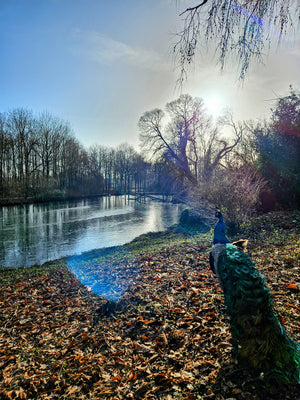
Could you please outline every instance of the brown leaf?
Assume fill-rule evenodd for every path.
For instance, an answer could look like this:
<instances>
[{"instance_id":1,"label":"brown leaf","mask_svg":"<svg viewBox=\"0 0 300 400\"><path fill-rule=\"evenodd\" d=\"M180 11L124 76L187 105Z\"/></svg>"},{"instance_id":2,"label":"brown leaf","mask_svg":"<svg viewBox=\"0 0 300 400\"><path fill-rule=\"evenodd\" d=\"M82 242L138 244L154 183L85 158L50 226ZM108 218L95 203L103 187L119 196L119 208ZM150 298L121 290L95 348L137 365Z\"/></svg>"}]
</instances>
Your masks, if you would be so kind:
<instances>
[{"instance_id":1,"label":"brown leaf","mask_svg":"<svg viewBox=\"0 0 300 400\"><path fill-rule=\"evenodd\" d=\"M66 394L69 395L73 394L80 391L81 389L81 387L77 386L69 386L67 390L66 389Z\"/></svg>"},{"instance_id":2,"label":"brown leaf","mask_svg":"<svg viewBox=\"0 0 300 400\"><path fill-rule=\"evenodd\" d=\"M128 381L133 381L137 379L137 375L135 371L133 370L131 370L130 374L127 380Z\"/></svg>"}]
</instances>

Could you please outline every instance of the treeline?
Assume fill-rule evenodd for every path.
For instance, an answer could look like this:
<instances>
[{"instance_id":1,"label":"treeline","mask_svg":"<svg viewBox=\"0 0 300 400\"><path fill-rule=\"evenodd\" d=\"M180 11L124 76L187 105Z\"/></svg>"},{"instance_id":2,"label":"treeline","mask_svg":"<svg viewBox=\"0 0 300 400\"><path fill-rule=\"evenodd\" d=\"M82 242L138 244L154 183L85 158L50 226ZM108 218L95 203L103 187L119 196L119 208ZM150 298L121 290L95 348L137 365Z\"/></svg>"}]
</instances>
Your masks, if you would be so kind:
<instances>
[{"instance_id":1,"label":"treeline","mask_svg":"<svg viewBox=\"0 0 300 400\"><path fill-rule=\"evenodd\" d=\"M227 220L237 229L253 212L280 209L298 208L300 201L300 94L291 87L288 96L276 99L270 121L259 121L235 122L230 113L215 121L207 114L202 100L186 94L167 104L164 111L159 109L145 112L140 118L139 125L143 154L124 143L117 148L110 148L97 145L87 149L75 138L69 124L47 113L36 116L30 111L21 108L0 114L0 195L3 203L15 198L48 199L66 198L71 196L113 194L150 191L165 194L175 193L179 196L196 203L201 199L206 199L221 208Z\"/></svg>"},{"instance_id":2,"label":"treeline","mask_svg":"<svg viewBox=\"0 0 300 400\"><path fill-rule=\"evenodd\" d=\"M48 113L44 113L37 116L27 109L19 108L6 113L0 114L0 197L3 203L12 201L16 199L31 199L35 200L64 198L72 196L105 194L112 193L128 193L134 191L154 190L160 192L167 192L171 190L171 179L166 170L158 163L153 165L145 160L131 147L125 144L115 149L98 146L87 149L75 138L69 123L62 120Z\"/></svg>"},{"instance_id":3,"label":"treeline","mask_svg":"<svg viewBox=\"0 0 300 400\"><path fill-rule=\"evenodd\" d=\"M166 105L165 110L157 109L145 112L139 119L140 137L144 147L172 167L173 175L196 207L197 201L204 198L221 208L230 224L236 229L252 214L258 211L295 208L300 206L300 94L291 87L289 95L276 99L270 121L250 121L236 123L231 115L227 113L216 122L207 114L202 99L184 95Z\"/></svg>"}]
</instances>

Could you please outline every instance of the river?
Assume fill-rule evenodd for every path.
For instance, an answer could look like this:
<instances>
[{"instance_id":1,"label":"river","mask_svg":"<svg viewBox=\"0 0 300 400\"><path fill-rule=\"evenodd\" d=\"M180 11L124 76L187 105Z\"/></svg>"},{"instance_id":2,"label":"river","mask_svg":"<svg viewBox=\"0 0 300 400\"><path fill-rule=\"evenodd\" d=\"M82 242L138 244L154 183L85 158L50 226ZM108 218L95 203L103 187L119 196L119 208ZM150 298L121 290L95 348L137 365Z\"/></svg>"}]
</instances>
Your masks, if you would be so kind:
<instances>
[{"instance_id":1,"label":"river","mask_svg":"<svg viewBox=\"0 0 300 400\"><path fill-rule=\"evenodd\" d=\"M44 204L34 204L15 206L0 207L0 267L27 267L67 256L77 255L90 250L126 244L141 234L153 231L163 231L169 226L177 222L182 209L182 205L154 201L148 200L144 203L135 202L126 196L107 196L97 198L63 202L55 202Z\"/></svg>"}]
</instances>

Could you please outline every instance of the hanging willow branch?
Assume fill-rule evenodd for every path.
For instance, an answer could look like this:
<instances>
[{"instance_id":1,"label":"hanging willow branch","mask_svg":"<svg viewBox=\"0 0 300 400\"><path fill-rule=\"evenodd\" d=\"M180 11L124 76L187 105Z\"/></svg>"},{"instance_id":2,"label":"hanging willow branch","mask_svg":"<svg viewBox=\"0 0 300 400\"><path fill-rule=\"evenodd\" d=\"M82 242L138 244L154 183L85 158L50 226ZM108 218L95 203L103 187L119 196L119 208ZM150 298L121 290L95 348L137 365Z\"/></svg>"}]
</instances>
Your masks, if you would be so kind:
<instances>
[{"instance_id":1,"label":"hanging willow branch","mask_svg":"<svg viewBox=\"0 0 300 400\"><path fill-rule=\"evenodd\" d=\"M184 17L182 30L178 35L178 40L174 47L174 55L180 70L179 83L183 83L187 76L187 67L194 61L196 52L203 43L213 48L222 70L228 57L231 53L238 61L240 79L245 79L251 61L255 59L262 63L264 50L269 48L274 40L279 43L283 35L287 33L296 26L300 18L300 5L298 0L244 0L240 1L224 0L204 0L193 7L188 8L179 15Z\"/></svg>"}]
</instances>

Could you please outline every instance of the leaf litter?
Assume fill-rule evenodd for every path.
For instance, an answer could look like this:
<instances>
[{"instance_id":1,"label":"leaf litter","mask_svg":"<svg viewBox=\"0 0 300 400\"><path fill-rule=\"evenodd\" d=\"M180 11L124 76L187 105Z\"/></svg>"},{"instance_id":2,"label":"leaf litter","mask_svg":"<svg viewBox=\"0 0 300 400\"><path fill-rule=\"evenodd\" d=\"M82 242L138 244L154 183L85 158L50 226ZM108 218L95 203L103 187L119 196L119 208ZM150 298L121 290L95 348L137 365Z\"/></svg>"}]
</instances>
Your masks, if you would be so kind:
<instances>
[{"instance_id":1,"label":"leaf litter","mask_svg":"<svg viewBox=\"0 0 300 400\"><path fill-rule=\"evenodd\" d=\"M127 254L116 255L108 261L113 271L112 278L120 289L118 293L122 295L118 301L108 300L85 287L68 269L66 260L26 271L0 271L0 366L1 372L0 393L2 399L148 399L210 399L227 400L300 399L299 388L287 388L273 395L266 390L263 378L255 376L238 366L232 354L230 327L224 304L222 290L208 266L208 254L212 243L204 236L196 236L176 243L166 244L150 251L136 252L128 258ZM270 221L259 219L255 222L256 226L261 222L262 228L247 232L250 239L249 254L264 277L273 294L275 308L283 326L296 340L300 340L299 295L300 286L299 265L299 213L266 216ZM103 260L99 261L97 254L83 261L86 270L96 270L100 279ZM73 263L80 263L79 259L73 258Z\"/></svg>"}]
</instances>

